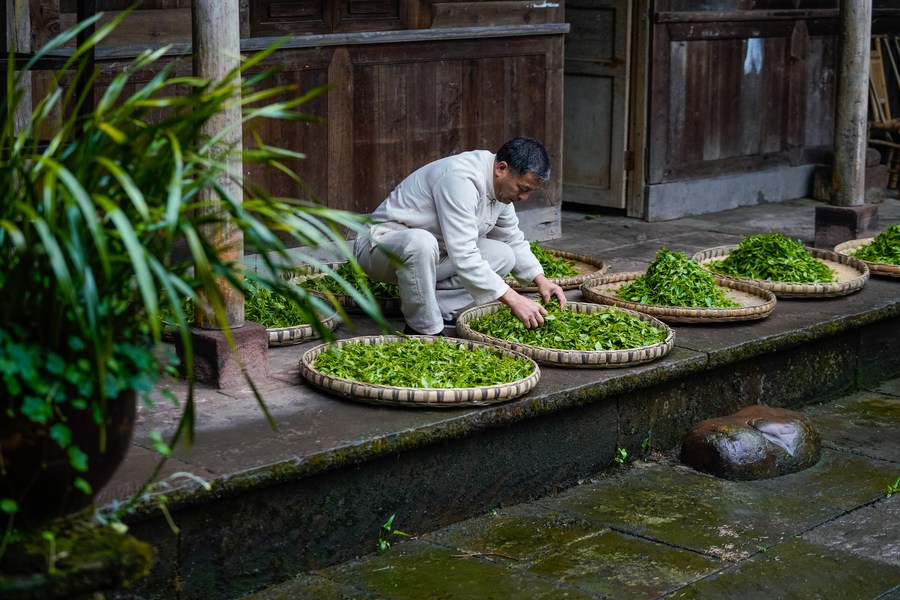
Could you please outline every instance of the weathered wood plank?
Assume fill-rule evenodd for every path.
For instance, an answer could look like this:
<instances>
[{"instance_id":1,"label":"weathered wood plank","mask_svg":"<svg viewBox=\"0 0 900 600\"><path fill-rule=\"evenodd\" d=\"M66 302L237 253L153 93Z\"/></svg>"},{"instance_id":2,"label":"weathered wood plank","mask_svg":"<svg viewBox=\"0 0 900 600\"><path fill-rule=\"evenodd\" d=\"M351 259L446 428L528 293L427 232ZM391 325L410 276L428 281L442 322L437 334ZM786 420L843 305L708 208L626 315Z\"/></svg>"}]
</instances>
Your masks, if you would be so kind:
<instances>
[{"instance_id":1,"label":"weathered wood plank","mask_svg":"<svg viewBox=\"0 0 900 600\"><path fill-rule=\"evenodd\" d=\"M544 2L539 4L531 0L488 0L477 2L436 2L431 5L431 27L455 27L550 23L561 22L563 10L560 2Z\"/></svg>"},{"instance_id":2,"label":"weathered wood plank","mask_svg":"<svg viewBox=\"0 0 900 600\"><path fill-rule=\"evenodd\" d=\"M106 38L101 42L100 47L121 46L143 47L156 46L174 42L189 42L191 38L191 9L187 7L162 10L137 10L132 13ZM76 19L75 13L60 13L60 25L64 29L74 26ZM118 15L121 11L105 11L99 22L101 25L108 22Z\"/></svg>"}]
</instances>

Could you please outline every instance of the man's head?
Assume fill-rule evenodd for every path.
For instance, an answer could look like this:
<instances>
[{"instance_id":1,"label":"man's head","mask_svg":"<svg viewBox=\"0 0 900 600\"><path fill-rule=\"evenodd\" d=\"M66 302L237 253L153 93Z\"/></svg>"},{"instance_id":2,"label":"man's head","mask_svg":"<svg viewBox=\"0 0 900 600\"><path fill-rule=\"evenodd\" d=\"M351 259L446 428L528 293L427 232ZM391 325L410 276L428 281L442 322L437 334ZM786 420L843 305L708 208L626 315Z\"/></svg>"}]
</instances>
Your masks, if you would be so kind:
<instances>
[{"instance_id":1,"label":"man's head","mask_svg":"<svg viewBox=\"0 0 900 600\"><path fill-rule=\"evenodd\" d=\"M494 192L497 199L502 202L509 203L522 200L526 200L531 192L541 187L550 177L550 162L549 157L543 145L537 140L527 137L517 137L505 143L497 153L494 165Z\"/></svg>"}]
</instances>

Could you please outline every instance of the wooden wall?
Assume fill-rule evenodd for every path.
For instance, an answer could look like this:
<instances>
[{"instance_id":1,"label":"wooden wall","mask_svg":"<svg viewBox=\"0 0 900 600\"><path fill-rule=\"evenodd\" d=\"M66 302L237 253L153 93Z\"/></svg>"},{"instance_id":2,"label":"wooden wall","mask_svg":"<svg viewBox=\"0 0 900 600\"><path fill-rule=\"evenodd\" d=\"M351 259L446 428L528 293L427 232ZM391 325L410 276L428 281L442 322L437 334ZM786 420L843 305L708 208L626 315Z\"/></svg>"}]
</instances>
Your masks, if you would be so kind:
<instances>
[{"instance_id":1,"label":"wooden wall","mask_svg":"<svg viewBox=\"0 0 900 600\"><path fill-rule=\"evenodd\" d=\"M294 84L301 93L328 83L328 93L303 106L304 111L322 118L324 123L273 123L264 133L264 141L304 153L307 157L294 165L307 186L301 189L280 173L253 169L247 173L276 195L301 198L315 197L328 206L366 213L372 210L406 174L430 160L469 149L497 150L507 139L524 134L543 140L552 158L555 173L549 185L522 205L519 213L530 239L558 238L562 163L563 37L568 30L560 4L502 0L436 2L429 0L323 0L241 1L242 51L251 52L287 35L287 41L268 62L281 68L277 83ZM185 0L149 0L98 50L98 59L110 74L121 68L122 62L145 47L174 42L173 56L190 51L190 4ZM50 34L74 22L74 0L65 0L58 4L45 0L38 27ZM128 4L121 0L98 0L98 9L116 11ZM189 56L183 68L190 70Z\"/></svg>"},{"instance_id":2,"label":"wooden wall","mask_svg":"<svg viewBox=\"0 0 900 600\"><path fill-rule=\"evenodd\" d=\"M653 184L688 179L723 176L781 166L820 162L832 144L837 43L837 15L832 11L734 12L708 13L660 11L654 31L650 116L650 157L647 182Z\"/></svg>"}]
</instances>

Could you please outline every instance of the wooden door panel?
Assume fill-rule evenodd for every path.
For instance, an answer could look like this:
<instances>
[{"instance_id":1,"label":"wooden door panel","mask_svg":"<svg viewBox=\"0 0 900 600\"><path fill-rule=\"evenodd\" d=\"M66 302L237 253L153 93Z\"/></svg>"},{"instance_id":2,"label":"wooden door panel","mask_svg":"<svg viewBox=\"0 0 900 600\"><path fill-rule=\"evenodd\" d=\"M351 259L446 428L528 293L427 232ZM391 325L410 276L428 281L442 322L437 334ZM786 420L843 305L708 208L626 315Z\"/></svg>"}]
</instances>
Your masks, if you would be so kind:
<instances>
[{"instance_id":1,"label":"wooden door panel","mask_svg":"<svg viewBox=\"0 0 900 600\"><path fill-rule=\"evenodd\" d=\"M623 0L575 0L566 6L566 18L571 24L571 32L566 36L565 56L563 138L563 201L625 209L625 181L624 156L626 150L629 22L628 15L630 2Z\"/></svg>"}]
</instances>

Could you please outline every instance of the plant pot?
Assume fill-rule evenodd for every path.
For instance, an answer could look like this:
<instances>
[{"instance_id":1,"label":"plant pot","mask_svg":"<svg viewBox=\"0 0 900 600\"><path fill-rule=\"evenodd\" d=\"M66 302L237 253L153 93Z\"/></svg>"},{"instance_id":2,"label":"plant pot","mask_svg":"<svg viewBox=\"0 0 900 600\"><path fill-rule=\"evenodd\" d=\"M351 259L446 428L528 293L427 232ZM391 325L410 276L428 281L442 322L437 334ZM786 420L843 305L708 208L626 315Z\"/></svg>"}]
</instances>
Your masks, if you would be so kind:
<instances>
[{"instance_id":1,"label":"plant pot","mask_svg":"<svg viewBox=\"0 0 900 600\"><path fill-rule=\"evenodd\" d=\"M12 498L19 504L15 519L17 526L27 527L39 523L76 514L92 506L95 495L109 480L124 458L129 448L136 416L136 394L131 390L109 400L106 410L106 435L105 446L101 445L101 426L93 420L91 410L79 410L67 405L60 406L61 418L72 431L72 443L87 455L89 469L82 473L71 466L67 453L49 436L49 425L36 423L20 418L10 418L4 410L0 417L0 498ZM92 493L87 495L73 485L79 476L90 485ZM9 405L5 400L0 405Z\"/></svg>"}]
</instances>

